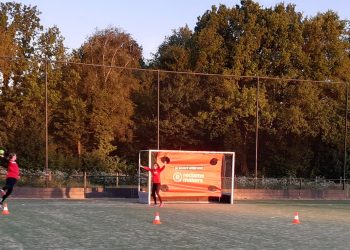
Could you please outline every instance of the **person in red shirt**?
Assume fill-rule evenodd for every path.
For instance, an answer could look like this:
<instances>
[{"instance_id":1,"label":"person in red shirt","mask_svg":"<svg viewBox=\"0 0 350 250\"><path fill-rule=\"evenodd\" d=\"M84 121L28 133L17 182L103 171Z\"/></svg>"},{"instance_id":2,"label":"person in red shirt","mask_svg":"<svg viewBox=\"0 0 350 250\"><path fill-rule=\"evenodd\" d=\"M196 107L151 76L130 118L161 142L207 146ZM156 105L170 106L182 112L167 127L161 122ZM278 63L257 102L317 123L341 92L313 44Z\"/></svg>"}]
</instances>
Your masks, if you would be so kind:
<instances>
[{"instance_id":1,"label":"person in red shirt","mask_svg":"<svg viewBox=\"0 0 350 250\"><path fill-rule=\"evenodd\" d=\"M8 196L12 193L13 189L14 186L20 177L19 174L19 167L17 163L16 162L17 157L15 153L10 153L9 156L9 160L6 178L6 182L5 186L1 189L0 190L1 193L3 194L2 199L0 202L0 208L2 208L3 203Z\"/></svg>"},{"instance_id":2,"label":"person in red shirt","mask_svg":"<svg viewBox=\"0 0 350 250\"><path fill-rule=\"evenodd\" d=\"M152 189L151 196L153 197L154 203L156 206L157 204L157 200L156 196L157 194L160 204L159 206L161 207L163 206L162 199L159 193L161 185L161 180L160 175L163 170L164 170L167 163L165 160L163 167L160 167L157 162L154 164L154 168L152 169L148 167L142 166L141 167L146 170L152 173L152 180L153 184L152 185Z\"/></svg>"}]
</instances>

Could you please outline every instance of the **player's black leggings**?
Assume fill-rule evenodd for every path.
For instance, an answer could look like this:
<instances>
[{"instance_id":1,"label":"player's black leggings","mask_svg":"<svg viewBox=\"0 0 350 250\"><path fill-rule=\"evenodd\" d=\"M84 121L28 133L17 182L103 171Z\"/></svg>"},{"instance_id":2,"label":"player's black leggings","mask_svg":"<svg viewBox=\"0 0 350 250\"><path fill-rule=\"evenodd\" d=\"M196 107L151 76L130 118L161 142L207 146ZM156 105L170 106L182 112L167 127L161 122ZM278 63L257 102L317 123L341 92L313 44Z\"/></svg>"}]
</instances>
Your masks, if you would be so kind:
<instances>
[{"instance_id":1,"label":"player's black leggings","mask_svg":"<svg viewBox=\"0 0 350 250\"><path fill-rule=\"evenodd\" d=\"M162 203L162 201L161 197L159 193L161 184L159 183L153 183L152 187L152 191L151 196L153 197L154 203L155 204L157 204L156 193L159 199L160 203Z\"/></svg>"},{"instance_id":2,"label":"player's black leggings","mask_svg":"<svg viewBox=\"0 0 350 250\"><path fill-rule=\"evenodd\" d=\"M16 184L17 180L16 178L11 178L11 177L6 179L6 185L2 188L6 193L2 198L1 203L3 203L8 196L12 193L14 185Z\"/></svg>"}]
</instances>

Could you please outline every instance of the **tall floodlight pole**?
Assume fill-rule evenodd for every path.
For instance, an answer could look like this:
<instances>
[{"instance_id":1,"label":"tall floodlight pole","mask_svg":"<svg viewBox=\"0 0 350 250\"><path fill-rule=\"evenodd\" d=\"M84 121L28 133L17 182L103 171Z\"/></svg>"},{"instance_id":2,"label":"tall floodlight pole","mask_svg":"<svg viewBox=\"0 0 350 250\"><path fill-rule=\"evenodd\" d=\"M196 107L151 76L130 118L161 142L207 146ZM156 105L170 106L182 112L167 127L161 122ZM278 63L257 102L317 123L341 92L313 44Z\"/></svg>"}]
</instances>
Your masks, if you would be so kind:
<instances>
[{"instance_id":1,"label":"tall floodlight pole","mask_svg":"<svg viewBox=\"0 0 350 250\"><path fill-rule=\"evenodd\" d=\"M157 147L158 151L160 148L160 144L159 140L160 136L160 117L159 119L160 113L160 82L160 72L158 69L157 74Z\"/></svg>"},{"instance_id":2,"label":"tall floodlight pole","mask_svg":"<svg viewBox=\"0 0 350 250\"><path fill-rule=\"evenodd\" d=\"M48 63L46 58L45 60L45 169L46 181L48 185L48 146Z\"/></svg>"},{"instance_id":3,"label":"tall floodlight pole","mask_svg":"<svg viewBox=\"0 0 350 250\"><path fill-rule=\"evenodd\" d=\"M346 172L347 166L347 136L348 118L348 98L349 100L348 91L348 82L346 82L346 101L345 116L345 120L344 137L344 158L343 175L343 190L345 190L345 185L347 170Z\"/></svg>"}]
</instances>

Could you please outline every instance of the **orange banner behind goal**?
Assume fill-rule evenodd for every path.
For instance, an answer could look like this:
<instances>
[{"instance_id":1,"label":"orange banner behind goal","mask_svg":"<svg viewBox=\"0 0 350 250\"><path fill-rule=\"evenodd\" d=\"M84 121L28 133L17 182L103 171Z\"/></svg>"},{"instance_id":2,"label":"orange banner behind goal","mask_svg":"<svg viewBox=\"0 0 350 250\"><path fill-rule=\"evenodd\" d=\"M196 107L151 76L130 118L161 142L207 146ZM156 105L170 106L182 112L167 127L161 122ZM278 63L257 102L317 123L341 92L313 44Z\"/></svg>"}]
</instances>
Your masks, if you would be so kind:
<instances>
[{"instance_id":1,"label":"orange banner behind goal","mask_svg":"<svg viewBox=\"0 0 350 250\"><path fill-rule=\"evenodd\" d=\"M161 187L161 195L165 197L197 196L206 196L221 197L221 174L223 154L219 153L208 154L204 153L203 154L178 152L158 152L156 157L157 163L161 166L165 165L162 163L167 156L170 160L161 175L162 184Z\"/></svg>"}]
</instances>

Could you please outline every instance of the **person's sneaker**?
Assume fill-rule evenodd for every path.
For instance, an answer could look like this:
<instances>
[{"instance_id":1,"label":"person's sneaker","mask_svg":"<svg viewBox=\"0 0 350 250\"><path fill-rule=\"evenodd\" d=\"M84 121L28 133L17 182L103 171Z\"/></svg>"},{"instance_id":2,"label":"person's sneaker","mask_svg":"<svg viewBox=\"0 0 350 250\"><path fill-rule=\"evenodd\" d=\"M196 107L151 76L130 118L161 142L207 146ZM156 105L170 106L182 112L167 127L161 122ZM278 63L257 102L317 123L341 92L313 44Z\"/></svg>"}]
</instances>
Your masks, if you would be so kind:
<instances>
[{"instance_id":1,"label":"person's sneaker","mask_svg":"<svg viewBox=\"0 0 350 250\"><path fill-rule=\"evenodd\" d=\"M161 203L160 202L159 207L163 207L163 203Z\"/></svg>"},{"instance_id":2,"label":"person's sneaker","mask_svg":"<svg viewBox=\"0 0 350 250\"><path fill-rule=\"evenodd\" d=\"M3 195L7 194L6 193L3 189L0 189L0 193Z\"/></svg>"}]
</instances>

